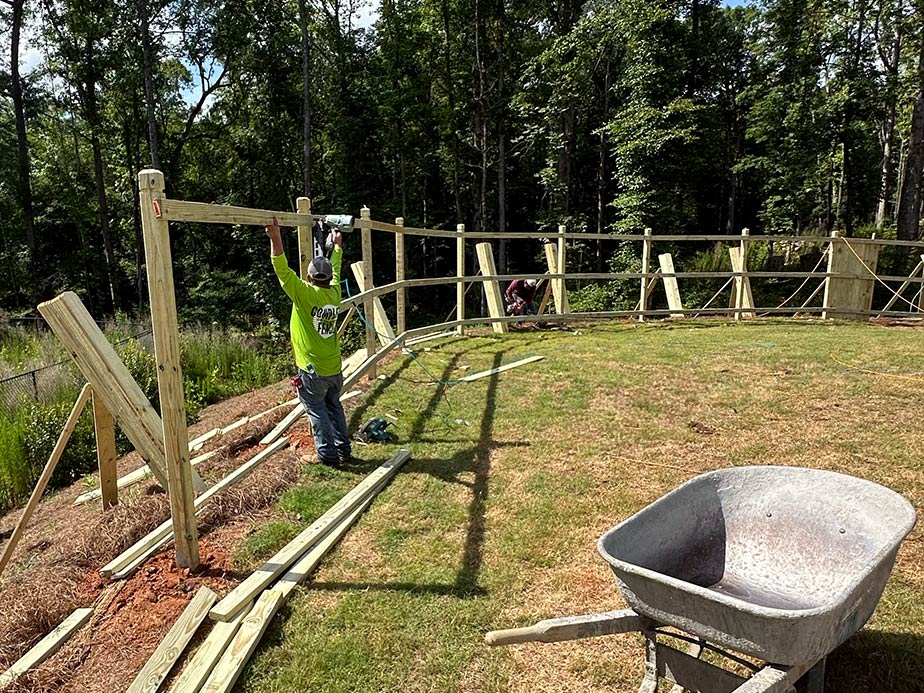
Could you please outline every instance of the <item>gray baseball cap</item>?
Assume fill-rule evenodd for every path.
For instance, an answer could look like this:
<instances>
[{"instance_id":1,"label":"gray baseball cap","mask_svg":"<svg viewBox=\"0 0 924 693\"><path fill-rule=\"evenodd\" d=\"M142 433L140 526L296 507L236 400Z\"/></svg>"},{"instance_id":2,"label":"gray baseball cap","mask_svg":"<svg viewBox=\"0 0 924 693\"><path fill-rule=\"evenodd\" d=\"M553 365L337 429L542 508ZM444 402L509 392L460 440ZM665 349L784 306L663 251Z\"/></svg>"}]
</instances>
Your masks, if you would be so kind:
<instances>
[{"instance_id":1,"label":"gray baseball cap","mask_svg":"<svg viewBox=\"0 0 924 693\"><path fill-rule=\"evenodd\" d=\"M318 281L329 281L332 277L332 266L328 259L322 256L317 256L309 263L308 270L308 274L311 279Z\"/></svg>"}]
</instances>

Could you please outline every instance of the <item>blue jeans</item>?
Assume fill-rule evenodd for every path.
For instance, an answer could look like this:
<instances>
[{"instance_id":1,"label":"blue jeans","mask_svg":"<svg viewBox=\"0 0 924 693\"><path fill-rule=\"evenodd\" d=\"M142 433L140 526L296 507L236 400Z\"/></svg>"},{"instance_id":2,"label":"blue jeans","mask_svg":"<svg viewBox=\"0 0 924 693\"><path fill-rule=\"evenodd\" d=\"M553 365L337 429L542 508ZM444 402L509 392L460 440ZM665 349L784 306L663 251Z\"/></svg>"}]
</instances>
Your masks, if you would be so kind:
<instances>
[{"instance_id":1,"label":"blue jeans","mask_svg":"<svg viewBox=\"0 0 924 693\"><path fill-rule=\"evenodd\" d=\"M324 463L334 463L351 457L351 446L344 411L340 400L343 378L342 374L331 376L319 376L309 364L308 370L298 369L302 384L297 389L299 400L304 407L310 420L316 449L319 460Z\"/></svg>"}]
</instances>

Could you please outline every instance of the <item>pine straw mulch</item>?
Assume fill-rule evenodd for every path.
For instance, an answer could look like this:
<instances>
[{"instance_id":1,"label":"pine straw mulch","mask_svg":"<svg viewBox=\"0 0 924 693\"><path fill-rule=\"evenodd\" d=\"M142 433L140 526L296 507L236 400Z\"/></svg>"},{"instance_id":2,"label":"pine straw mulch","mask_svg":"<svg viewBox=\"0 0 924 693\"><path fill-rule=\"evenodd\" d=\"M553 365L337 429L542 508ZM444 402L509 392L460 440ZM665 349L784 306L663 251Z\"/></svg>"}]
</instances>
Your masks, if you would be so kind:
<instances>
[{"instance_id":1,"label":"pine straw mulch","mask_svg":"<svg viewBox=\"0 0 924 693\"><path fill-rule=\"evenodd\" d=\"M298 443L272 456L241 483L216 497L199 516L200 567L193 573L176 567L173 548L158 553L127 580L113 581L100 577L97 570L169 517L168 496L154 479L122 490L119 505L104 513L96 502L75 507L73 500L85 490L81 481L46 498L36 510L14 556L0 580L0 672L7 668L78 607L95 607L90 621L44 664L22 676L5 691L77 691L84 692L125 690L201 585L224 596L244 577L232 570L231 555L238 544L258 526L281 514L272 507L281 492L297 484L303 464L310 458L311 436L304 420L289 431ZM217 448L219 454L195 467L206 481L214 483L265 447L257 442L289 412L282 409L207 442L201 453ZM189 427L190 438L266 410L292 397L288 383L278 383L206 408L197 423ZM143 464L134 451L119 462L120 476ZM0 537L11 532L21 514L18 509L0 520Z\"/></svg>"}]
</instances>

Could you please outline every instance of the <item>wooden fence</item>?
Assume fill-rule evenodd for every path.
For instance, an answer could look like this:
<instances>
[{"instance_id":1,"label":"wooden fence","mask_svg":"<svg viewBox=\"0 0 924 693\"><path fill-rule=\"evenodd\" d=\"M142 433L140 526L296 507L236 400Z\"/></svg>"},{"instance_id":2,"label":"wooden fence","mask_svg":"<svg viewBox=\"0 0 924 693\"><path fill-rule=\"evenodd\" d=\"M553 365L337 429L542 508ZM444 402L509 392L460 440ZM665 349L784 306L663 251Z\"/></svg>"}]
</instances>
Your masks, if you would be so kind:
<instances>
[{"instance_id":1,"label":"wooden fence","mask_svg":"<svg viewBox=\"0 0 924 693\"><path fill-rule=\"evenodd\" d=\"M352 267L362 290L343 301L340 309L350 316L361 306L366 319L366 360L350 377L350 383L375 371L376 363L392 348L403 346L409 339L452 329L461 334L466 326L490 323L496 332L504 332L508 322L522 320L522 316L505 316L499 282L531 278L549 281L541 307L554 303L555 311L541 319L552 322L617 318L731 314L738 320L759 314L819 313L824 317L864 318L873 315L908 315L902 311L890 310L897 300L921 311L924 255L910 276L876 276L879 249L888 245L924 249L924 242L809 236L750 236L745 229L741 236L717 235L653 235L649 229L643 235L570 233L561 225L556 233L536 232L515 233L469 232L460 223L455 231L408 227L400 217L393 224L372 219L370 210L365 207L355 225L361 237L362 259ZM169 222L189 222L263 226L273 222L298 229L300 275L305 278L312 253L312 225L321 217L312 213L308 198L298 198L296 213L170 200L164 194L163 175L154 169L139 172L143 225L167 469L178 564L194 568L198 561L193 490L188 455L182 380L179 359L176 307L169 239ZM640 272L620 273L567 273L568 242L590 240L642 243ZM797 272L754 272L747 269L748 248L751 243L769 241L821 245L828 263L825 271ZM575 312L569 310L567 282L577 280L615 280L639 280L639 302L634 310ZM456 276L405 279L405 239L409 236L456 239ZM708 242L729 244L732 272L676 272L669 253L658 254L659 270L652 271L651 259L658 243ZM409 329L406 323L407 290L411 288L456 284L456 320ZM544 239L548 271L534 274L497 275L490 240ZM753 303L750 281L767 278L803 278L803 286L815 279L822 280L804 305L757 307ZM392 234L395 248L395 282L376 287L373 259L374 234ZM678 279L726 279L726 285L701 308L683 307ZM490 315L466 318L465 296L468 285L482 284ZM901 282L900 289L888 288L892 298L882 311L871 310L873 287ZM649 309L653 290L659 281L665 286L668 309ZM396 330L392 331L380 297L395 293ZM723 289L732 285L730 307L709 307ZM477 258L480 274L467 272L466 257ZM822 306L806 305L823 289ZM900 295L910 287L919 289L912 300ZM465 252L470 242L477 242L474 254Z\"/></svg>"}]
</instances>

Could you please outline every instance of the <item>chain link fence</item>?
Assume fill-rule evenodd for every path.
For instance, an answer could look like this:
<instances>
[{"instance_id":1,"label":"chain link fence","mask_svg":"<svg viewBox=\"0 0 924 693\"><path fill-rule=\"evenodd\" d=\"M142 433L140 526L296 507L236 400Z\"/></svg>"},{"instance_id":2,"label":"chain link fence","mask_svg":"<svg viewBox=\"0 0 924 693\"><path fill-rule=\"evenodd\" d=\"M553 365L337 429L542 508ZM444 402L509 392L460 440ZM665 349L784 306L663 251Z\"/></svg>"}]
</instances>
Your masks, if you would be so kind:
<instances>
[{"instance_id":1,"label":"chain link fence","mask_svg":"<svg viewBox=\"0 0 924 693\"><path fill-rule=\"evenodd\" d=\"M82 382L82 377L73 361L68 359L9 377L0 380L0 409L7 411L14 411L30 403L48 404L58 400L61 390L71 390ZM153 333L149 329L118 341L113 345L117 347L134 340L149 353L153 353Z\"/></svg>"}]
</instances>

